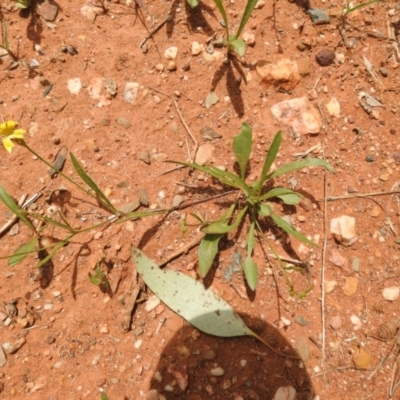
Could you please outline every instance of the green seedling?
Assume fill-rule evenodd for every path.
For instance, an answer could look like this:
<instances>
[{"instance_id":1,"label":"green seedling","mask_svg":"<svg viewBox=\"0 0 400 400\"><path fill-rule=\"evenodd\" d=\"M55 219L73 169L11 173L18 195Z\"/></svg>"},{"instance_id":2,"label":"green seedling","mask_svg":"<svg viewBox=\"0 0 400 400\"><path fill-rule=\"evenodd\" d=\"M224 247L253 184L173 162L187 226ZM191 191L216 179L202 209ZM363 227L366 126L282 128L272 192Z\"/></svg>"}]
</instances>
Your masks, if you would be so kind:
<instances>
[{"instance_id":1,"label":"green seedling","mask_svg":"<svg viewBox=\"0 0 400 400\"><path fill-rule=\"evenodd\" d=\"M105 293L109 292L110 286L106 275L101 268L101 264L105 260L103 259L98 262L97 262L95 267L94 270L95 274L93 275L89 272L88 274L90 282L94 284L99 287L102 292Z\"/></svg>"},{"instance_id":2,"label":"green seedling","mask_svg":"<svg viewBox=\"0 0 400 400\"><path fill-rule=\"evenodd\" d=\"M206 234L198 249L199 267L201 276L205 277L209 271L218 252L218 246L221 238L239 227L247 216L249 220L249 228L247 234L247 254L242 265L245 277L250 288L255 291L258 280L258 268L252 257L256 238L256 230L260 237L264 237L260 225L260 220L266 218L289 235L307 244L314 246L316 245L274 212L274 204L270 201L274 198L281 200L284 204L291 205L298 204L303 195L284 187L272 187L273 179L296 170L313 166L320 166L333 173L333 168L323 159L311 158L286 164L271 173L270 170L279 150L282 140L281 132L276 133L265 159L259 179L251 183L246 182L246 172L252 147L252 129L247 123L243 123L241 131L233 140L233 148L240 171L240 175L236 175L230 172L221 170L215 167L202 166L196 163L174 162L198 170L215 178L226 185L241 191L241 195L230 207L222 217L212 222L205 221L197 217L201 225L201 231Z\"/></svg>"},{"instance_id":3,"label":"green seedling","mask_svg":"<svg viewBox=\"0 0 400 400\"><path fill-rule=\"evenodd\" d=\"M226 36L224 42L227 47L228 55L231 51L235 51L239 56L243 56L245 52L246 46L245 41L240 38L240 36L250 17L256 5L258 0L248 0L244 11L238 28L235 34L230 34L229 24L227 16L222 0L214 0L214 4L215 3L223 19L223 24L225 28L225 32ZM194 8L199 4L199 0L187 0L190 7Z\"/></svg>"},{"instance_id":4,"label":"green seedling","mask_svg":"<svg viewBox=\"0 0 400 400\"><path fill-rule=\"evenodd\" d=\"M348 1L347 4L346 8L343 9L342 13L342 17L345 17L352 12L365 7L372 4L381 2L383 0L372 0L365 3L362 3L356 6L352 7Z\"/></svg>"}]
</instances>

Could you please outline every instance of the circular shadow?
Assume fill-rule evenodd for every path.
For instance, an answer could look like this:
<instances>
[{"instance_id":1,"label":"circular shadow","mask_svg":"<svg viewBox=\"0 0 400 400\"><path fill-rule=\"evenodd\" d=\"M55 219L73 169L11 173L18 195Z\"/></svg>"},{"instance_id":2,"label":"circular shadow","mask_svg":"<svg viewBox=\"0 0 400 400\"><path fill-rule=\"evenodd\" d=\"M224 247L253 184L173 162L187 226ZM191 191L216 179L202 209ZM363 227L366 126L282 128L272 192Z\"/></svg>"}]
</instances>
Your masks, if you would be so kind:
<instances>
[{"instance_id":1,"label":"circular shadow","mask_svg":"<svg viewBox=\"0 0 400 400\"><path fill-rule=\"evenodd\" d=\"M245 336L230 338L222 338L206 334L189 325L185 325L165 346L151 381L149 390L146 399L167 400L204 400L208 399L219 400L235 399L258 400L273 399L278 389L282 387L293 387L297 393L296 400L308 400L313 398L314 391L305 366L293 347L275 327L259 319L255 319L245 315L241 315L247 326L270 345L274 350L287 356L280 355L267 346L256 339L249 336ZM279 398L293 398L284 396Z\"/></svg>"}]
</instances>

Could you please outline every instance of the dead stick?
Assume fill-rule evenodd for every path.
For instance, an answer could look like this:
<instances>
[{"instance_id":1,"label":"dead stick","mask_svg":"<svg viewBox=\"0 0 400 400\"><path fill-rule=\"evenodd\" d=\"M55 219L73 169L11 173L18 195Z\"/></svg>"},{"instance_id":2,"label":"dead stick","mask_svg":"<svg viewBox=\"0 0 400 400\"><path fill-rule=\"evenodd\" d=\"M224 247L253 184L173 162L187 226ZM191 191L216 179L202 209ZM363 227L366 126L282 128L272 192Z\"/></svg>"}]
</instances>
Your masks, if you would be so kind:
<instances>
[{"instance_id":1,"label":"dead stick","mask_svg":"<svg viewBox=\"0 0 400 400\"><path fill-rule=\"evenodd\" d=\"M325 199L316 200L319 202L329 201L333 201L345 199L358 198L369 197L387 195L400 194L400 190L396 190L394 191L376 192L361 194L352 194L340 196L330 196Z\"/></svg>"},{"instance_id":2,"label":"dead stick","mask_svg":"<svg viewBox=\"0 0 400 400\"><path fill-rule=\"evenodd\" d=\"M321 278L321 314L322 332L321 365L323 365L325 361L326 330L325 329L325 271L326 259L327 237L327 202L326 198L327 188L327 174L325 171L324 178L324 228L323 226L324 232L324 238L322 259Z\"/></svg>"}]
</instances>

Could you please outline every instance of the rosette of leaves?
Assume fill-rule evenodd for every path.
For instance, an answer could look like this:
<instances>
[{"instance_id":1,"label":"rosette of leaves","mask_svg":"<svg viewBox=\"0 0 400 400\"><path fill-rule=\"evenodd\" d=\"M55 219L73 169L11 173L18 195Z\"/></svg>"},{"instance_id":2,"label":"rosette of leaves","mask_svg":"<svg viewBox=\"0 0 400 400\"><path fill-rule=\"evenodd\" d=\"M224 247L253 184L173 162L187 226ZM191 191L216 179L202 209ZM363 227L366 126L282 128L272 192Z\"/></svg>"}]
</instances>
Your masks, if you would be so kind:
<instances>
[{"instance_id":1,"label":"rosette of leaves","mask_svg":"<svg viewBox=\"0 0 400 400\"><path fill-rule=\"evenodd\" d=\"M270 200L278 197L284 204L294 205L299 203L303 195L284 187L273 187L269 191L264 191L265 184L282 175L307 167L320 166L333 173L333 169L324 159L310 158L286 164L270 173L271 167L278 153L282 140L281 131L276 134L265 158L260 177L254 182L250 183L246 182L246 171L252 147L252 129L247 123L243 123L240 134L233 138L233 148L240 171L239 175L211 166L202 166L196 163L173 162L198 170L215 178L226 185L241 191L244 201L235 201L220 219L210 222L203 221L199 216L193 215L201 222L201 231L206 234L199 247L198 253L200 274L204 278L209 271L218 252L219 241L225 235L239 227L247 216L249 220L249 228L247 234L247 254L242 264L243 271L250 289L255 290L258 282L258 268L252 257L255 244L256 231L260 232L262 238L262 231L260 225L260 218L266 218L289 235L309 245L317 246L277 214L274 210L274 205Z\"/></svg>"}]
</instances>

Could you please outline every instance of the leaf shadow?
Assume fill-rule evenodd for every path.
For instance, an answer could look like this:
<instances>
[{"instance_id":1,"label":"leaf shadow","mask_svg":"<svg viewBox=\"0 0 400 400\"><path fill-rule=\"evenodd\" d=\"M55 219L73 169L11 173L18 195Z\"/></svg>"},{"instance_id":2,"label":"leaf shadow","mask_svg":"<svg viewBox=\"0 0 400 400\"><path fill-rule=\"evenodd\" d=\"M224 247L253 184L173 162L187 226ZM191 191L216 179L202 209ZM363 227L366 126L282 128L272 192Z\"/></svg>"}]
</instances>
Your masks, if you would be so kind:
<instances>
[{"instance_id":1,"label":"leaf shadow","mask_svg":"<svg viewBox=\"0 0 400 400\"><path fill-rule=\"evenodd\" d=\"M291 344L278 329L269 323L243 313L239 315L250 329L265 340L270 345L267 346L250 336L228 337L217 337L200 331L187 323L177 328L170 327L167 320L165 327L171 333L171 337L162 351L154 370L163 376L162 382L154 375L151 380L149 390L157 394L162 394L166 400L178 400L203 398L226 399L229 392L245 398L272 399L280 387L291 386L297 390L297 400L307 400L314 397L314 389L309 375L300 360L292 360L288 358L299 356ZM223 376L209 380L206 378L216 366L223 369ZM172 391L164 391L165 385L178 382L184 385L180 388L179 384L172 385ZM289 356L285 358L273 351L270 347ZM205 322L208 318L208 314L197 317ZM211 387L213 392L212 397L207 391ZM224 318L223 311L219 315Z\"/></svg>"}]
</instances>

